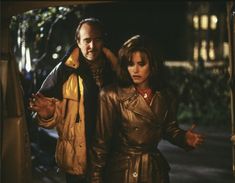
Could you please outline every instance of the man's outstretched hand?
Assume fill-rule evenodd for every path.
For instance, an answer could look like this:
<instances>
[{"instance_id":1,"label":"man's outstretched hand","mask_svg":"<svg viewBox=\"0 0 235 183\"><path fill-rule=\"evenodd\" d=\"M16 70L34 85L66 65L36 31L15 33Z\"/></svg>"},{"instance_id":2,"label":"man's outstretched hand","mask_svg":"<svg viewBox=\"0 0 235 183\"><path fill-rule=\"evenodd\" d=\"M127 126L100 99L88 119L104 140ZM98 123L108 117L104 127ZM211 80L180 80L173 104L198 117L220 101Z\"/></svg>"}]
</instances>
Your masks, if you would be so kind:
<instances>
[{"instance_id":1,"label":"man's outstretched hand","mask_svg":"<svg viewBox=\"0 0 235 183\"><path fill-rule=\"evenodd\" d=\"M37 94L32 94L32 96L29 100L29 109L35 112L39 115L40 118L47 119L51 118L54 114L55 110L55 100L54 98L50 98L46 97L42 94L40 93L35 93Z\"/></svg>"}]
</instances>

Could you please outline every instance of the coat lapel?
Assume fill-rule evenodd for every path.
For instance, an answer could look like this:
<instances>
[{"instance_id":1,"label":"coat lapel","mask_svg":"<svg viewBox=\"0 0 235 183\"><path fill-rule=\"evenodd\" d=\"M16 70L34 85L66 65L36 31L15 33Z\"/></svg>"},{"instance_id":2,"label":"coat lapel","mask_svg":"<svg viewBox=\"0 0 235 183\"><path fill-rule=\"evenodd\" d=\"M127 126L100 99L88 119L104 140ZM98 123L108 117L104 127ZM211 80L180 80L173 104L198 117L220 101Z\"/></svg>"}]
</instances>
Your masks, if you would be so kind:
<instances>
[{"instance_id":1,"label":"coat lapel","mask_svg":"<svg viewBox=\"0 0 235 183\"><path fill-rule=\"evenodd\" d=\"M167 107L167 105L165 99L162 95L161 92L157 91L155 94L150 107L152 112L162 121L164 121L168 110Z\"/></svg>"},{"instance_id":2,"label":"coat lapel","mask_svg":"<svg viewBox=\"0 0 235 183\"><path fill-rule=\"evenodd\" d=\"M152 121L159 121L163 122L166 116L168 109L167 110L167 105L165 99L161 93L162 92L156 91L156 93L154 95L150 106L146 103L144 99L136 90L132 85L131 87L125 88L119 88L118 93L121 102L125 108Z\"/></svg>"},{"instance_id":3,"label":"coat lapel","mask_svg":"<svg viewBox=\"0 0 235 183\"><path fill-rule=\"evenodd\" d=\"M133 87L123 88L119 88L118 94L119 93L120 100L125 108L129 110L146 118L153 120L157 117L155 115L153 112L150 107L145 101L141 95L139 94L138 93L134 87L132 86Z\"/></svg>"}]
</instances>

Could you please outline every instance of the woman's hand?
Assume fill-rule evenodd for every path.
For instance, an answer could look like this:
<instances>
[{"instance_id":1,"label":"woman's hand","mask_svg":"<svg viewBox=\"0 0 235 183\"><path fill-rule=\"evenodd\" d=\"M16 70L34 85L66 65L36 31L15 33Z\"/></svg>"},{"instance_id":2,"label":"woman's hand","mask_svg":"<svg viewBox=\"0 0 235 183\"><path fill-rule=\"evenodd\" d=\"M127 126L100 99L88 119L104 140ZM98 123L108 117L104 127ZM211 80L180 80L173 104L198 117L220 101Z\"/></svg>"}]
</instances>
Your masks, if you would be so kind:
<instances>
[{"instance_id":1,"label":"woman's hand","mask_svg":"<svg viewBox=\"0 0 235 183\"><path fill-rule=\"evenodd\" d=\"M196 126L194 123L188 131L187 129L186 136L186 141L188 145L194 148L196 148L204 142L205 137L201 134L193 132L193 131Z\"/></svg>"},{"instance_id":2,"label":"woman's hand","mask_svg":"<svg viewBox=\"0 0 235 183\"><path fill-rule=\"evenodd\" d=\"M29 99L29 109L37 113L40 118L47 119L51 118L54 114L55 110L55 100L54 98L50 98L46 97L42 94L40 93L35 93L37 94L32 94L32 98Z\"/></svg>"}]
</instances>

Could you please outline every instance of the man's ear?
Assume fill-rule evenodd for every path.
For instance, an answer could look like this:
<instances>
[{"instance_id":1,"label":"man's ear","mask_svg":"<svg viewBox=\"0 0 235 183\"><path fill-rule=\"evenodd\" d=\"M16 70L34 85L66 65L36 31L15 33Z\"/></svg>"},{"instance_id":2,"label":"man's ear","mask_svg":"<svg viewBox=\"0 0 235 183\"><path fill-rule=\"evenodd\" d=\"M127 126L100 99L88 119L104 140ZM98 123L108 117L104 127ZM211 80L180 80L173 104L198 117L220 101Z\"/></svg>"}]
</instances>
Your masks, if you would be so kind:
<instances>
[{"instance_id":1,"label":"man's ear","mask_svg":"<svg viewBox=\"0 0 235 183\"><path fill-rule=\"evenodd\" d=\"M78 39L77 41L76 41L79 48L80 48L80 43Z\"/></svg>"}]
</instances>

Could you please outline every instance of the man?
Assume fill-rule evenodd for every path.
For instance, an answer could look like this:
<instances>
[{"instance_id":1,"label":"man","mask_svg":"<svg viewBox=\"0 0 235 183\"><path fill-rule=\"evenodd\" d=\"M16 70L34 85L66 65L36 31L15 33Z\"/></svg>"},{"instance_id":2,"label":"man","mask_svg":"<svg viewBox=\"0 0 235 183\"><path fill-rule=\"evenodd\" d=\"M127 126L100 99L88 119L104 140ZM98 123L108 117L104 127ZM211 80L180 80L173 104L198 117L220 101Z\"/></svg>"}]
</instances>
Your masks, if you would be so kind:
<instances>
[{"instance_id":1,"label":"man","mask_svg":"<svg viewBox=\"0 0 235 183\"><path fill-rule=\"evenodd\" d=\"M77 44L71 47L71 48L59 64L52 70L43 83L38 93L32 96L30 100L30 110L37 112L37 119L39 126L46 128L51 128L56 127L59 137L57 143L55 159L58 165L61 170L65 171L67 183L82 183L86 181L85 177L87 165L87 148L89 148L91 136L93 132L96 115L96 109L97 95L100 88L112 82L113 78L113 71L117 62L117 59L111 51L104 47L104 39L105 35L103 27L100 21L94 18L89 18L81 21L78 26L76 32L75 37Z\"/></svg>"}]
</instances>

